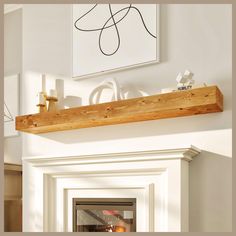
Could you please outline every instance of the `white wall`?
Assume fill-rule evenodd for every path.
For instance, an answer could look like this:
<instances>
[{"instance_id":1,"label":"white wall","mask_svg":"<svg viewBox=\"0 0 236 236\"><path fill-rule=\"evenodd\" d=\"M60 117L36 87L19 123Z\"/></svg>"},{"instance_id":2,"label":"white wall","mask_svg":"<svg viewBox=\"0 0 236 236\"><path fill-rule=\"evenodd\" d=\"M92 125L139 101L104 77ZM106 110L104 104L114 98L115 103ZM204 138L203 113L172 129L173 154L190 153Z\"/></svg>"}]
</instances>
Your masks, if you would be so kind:
<instances>
[{"instance_id":1,"label":"white wall","mask_svg":"<svg viewBox=\"0 0 236 236\"><path fill-rule=\"evenodd\" d=\"M30 4L25 4L23 8L23 19L24 31L23 35L25 48L23 46L24 54L23 52L24 62L23 66L26 70L30 69L37 72L44 73L44 72L61 75L70 75L72 70L72 57L71 53L72 47L70 43L72 34L70 21L72 10L70 5L63 4L61 5L47 4L49 5L37 4L32 5Z\"/></svg>"},{"instance_id":2,"label":"white wall","mask_svg":"<svg viewBox=\"0 0 236 236\"><path fill-rule=\"evenodd\" d=\"M52 133L39 135L23 134L23 157L44 155L49 156L72 155L152 149L177 148L191 144L203 150L201 156L190 164L190 231L230 231L232 226L231 217L231 161L232 95L231 87L232 79L232 46L232 18L230 5L207 5L161 5L161 63L155 65L114 73L109 76L115 76L125 90L130 90L129 97L140 96L140 90L153 94L159 92L161 88L175 86L175 78L178 72L183 71L188 68L194 72L197 84L217 84L224 95L224 112L220 113L135 123ZM23 66L24 70L23 93L23 113L31 113L36 112L36 100L35 96L40 89L40 73L58 74L70 79L71 71L71 36L69 32L71 16L71 7L67 5L25 5L23 11ZM66 79L64 85L66 96L72 95L78 100L78 104L84 105L88 103L88 94L99 82L107 76L102 76L76 82ZM60 76L52 76L48 83L52 88L54 79ZM26 179L28 173L24 173Z\"/></svg>"},{"instance_id":3,"label":"white wall","mask_svg":"<svg viewBox=\"0 0 236 236\"><path fill-rule=\"evenodd\" d=\"M202 153L195 159L191 162L189 174L190 176L190 196L189 194L190 202L190 210L189 215L190 219L190 223L189 227L191 231L198 232L226 232L232 230L232 163L232 159L225 156L210 152L202 151Z\"/></svg>"},{"instance_id":4,"label":"white wall","mask_svg":"<svg viewBox=\"0 0 236 236\"><path fill-rule=\"evenodd\" d=\"M22 69L22 9L9 13L4 15L4 75L6 76L21 73ZM4 138L4 162L8 163L21 164L22 150L21 136L17 136L15 137L10 137Z\"/></svg>"}]
</instances>

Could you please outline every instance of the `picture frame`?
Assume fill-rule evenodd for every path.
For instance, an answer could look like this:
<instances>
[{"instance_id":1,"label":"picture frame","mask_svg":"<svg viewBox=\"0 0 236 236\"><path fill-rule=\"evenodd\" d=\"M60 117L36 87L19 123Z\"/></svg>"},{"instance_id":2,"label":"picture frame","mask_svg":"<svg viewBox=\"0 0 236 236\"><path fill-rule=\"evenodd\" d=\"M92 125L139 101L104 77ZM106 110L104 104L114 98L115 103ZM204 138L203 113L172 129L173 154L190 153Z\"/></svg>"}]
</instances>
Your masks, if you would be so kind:
<instances>
[{"instance_id":1,"label":"picture frame","mask_svg":"<svg viewBox=\"0 0 236 236\"><path fill-rule=\"evenodd\" d=\"M159 4L83 4L73 4L73 23L72 52L73 60L72 77L76 80L103 75L119 71L122 71L158 63L160 62L160 25L160 8ZM102 53L101 50L108 52L104 49L111 41L115 41L115 35L110 31L105 37L104 44L101 40L104 29L108 30L115 26L110 23L112 16L109 17L108 6L111 6L114 17L117 16L116 20L117 24L116 27L120 27L119 36L120 34L120 45L118 49L113 47L115 44L108 46L112 55L107 56ZM100 20L100 22L93 24L94 19L102 19L103 14L107 16L105 17L107 26L103 26L103 31L99 27L104 21ZM137 28L130 31L129 26L138 21ZM124 14L118 17L122 10L127 12L129 10L128 17ZM90 12L94 13L92 17L86 18L87 22L86 23L83 17L87 17ZM130 45L138 41L138 43L130 48ZM130 5L133 6L132 11L128 9ZM152 34L150 29L154 29L155 33ZM123 23L121 22L126 18L128 19ZM95 12L95 8L99 8L97 12ZM116 53L112 54L116 49L117 49ZM129 47L130 52L126 51ZM143 13L142 18L139 15ZM126 38L126 42L124 39L124 34ZM144 21L146 25L142 24ZM99 36L101 36L99 41Z\"/></svg>"}]
</instances>

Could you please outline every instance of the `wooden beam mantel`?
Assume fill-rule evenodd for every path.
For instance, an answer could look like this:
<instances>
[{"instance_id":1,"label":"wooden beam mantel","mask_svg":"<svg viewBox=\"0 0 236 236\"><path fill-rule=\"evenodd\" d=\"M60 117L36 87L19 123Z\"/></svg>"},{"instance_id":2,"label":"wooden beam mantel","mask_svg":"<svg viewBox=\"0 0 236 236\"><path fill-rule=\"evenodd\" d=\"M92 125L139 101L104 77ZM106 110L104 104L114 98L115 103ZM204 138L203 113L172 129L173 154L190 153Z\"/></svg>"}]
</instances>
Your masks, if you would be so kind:
<instances>
[{"instance_id":1,"label":"wooden beam mantel","mask_svg":"<svg viewBox=\"0 0 236 236\"><path fill-rule=\"evenodd\" d=\"M60 110L52 112L47 112L21 116L16 117L16 130L32 133L43 133L66 130L90 127L109 125L141 121L161 119L210 113L223 111L223 96L217 86L208 86L210 87L205 87L188 90L150 96L105 103L100 104Z\"/></svg>"}]
</instances>

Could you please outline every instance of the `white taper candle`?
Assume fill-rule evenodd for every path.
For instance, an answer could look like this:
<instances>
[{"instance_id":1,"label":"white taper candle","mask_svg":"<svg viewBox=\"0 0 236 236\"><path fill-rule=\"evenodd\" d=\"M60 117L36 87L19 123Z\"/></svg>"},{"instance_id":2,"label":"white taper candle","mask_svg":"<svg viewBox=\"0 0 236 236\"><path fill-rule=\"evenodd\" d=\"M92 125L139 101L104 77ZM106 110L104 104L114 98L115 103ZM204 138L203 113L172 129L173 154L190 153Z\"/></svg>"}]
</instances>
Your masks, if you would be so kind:
<instances>
[{"instance_id":1,"label":"white taper candle","mask_svg":"<svg viewBox=\"0 0 236 236\"><path fill-rule=\"evenodd\" d=\"M43 105L47 104L46 103L46 101L45 96L43 92L40 92L38 95L38 104Z\"/></svg>"},{"instance_id":2,"label":"white taper candle","mask_svg":"<svg viewBox=\"0 0 236 236\"><path fill-rule=\"evenodd\" d=\"M42 76L42 92L46 93L46 76L44 73Z\"/></svg>"},{"instance_id":3,"label":"white taper candle","mask_svg":"<svg viewBox=\"0 0 236 236\"><path fill-rule=\"evenodd\" d=\"M50 98L51 97L57 98L57 91L54 89L50 89L49 94Z\"/></svg>"}]
</instances>

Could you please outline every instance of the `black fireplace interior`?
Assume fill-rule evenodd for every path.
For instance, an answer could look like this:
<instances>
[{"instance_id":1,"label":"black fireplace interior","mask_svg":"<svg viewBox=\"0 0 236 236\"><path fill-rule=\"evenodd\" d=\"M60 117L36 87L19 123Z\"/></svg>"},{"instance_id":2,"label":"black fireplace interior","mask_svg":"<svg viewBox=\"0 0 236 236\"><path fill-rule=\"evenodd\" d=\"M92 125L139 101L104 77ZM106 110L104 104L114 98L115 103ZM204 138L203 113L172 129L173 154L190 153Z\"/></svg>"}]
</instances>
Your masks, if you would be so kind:
<instances>
[{"instance_id":1,"label":"black fireplace interior","mask_svg":"<svg viewBox=\"0 0 236 236\"><path fill-rule=\"evenodd\" d=\"M136 198L73 198L73 232L136 232Z\"/></svg>"}]
</instances>

